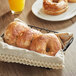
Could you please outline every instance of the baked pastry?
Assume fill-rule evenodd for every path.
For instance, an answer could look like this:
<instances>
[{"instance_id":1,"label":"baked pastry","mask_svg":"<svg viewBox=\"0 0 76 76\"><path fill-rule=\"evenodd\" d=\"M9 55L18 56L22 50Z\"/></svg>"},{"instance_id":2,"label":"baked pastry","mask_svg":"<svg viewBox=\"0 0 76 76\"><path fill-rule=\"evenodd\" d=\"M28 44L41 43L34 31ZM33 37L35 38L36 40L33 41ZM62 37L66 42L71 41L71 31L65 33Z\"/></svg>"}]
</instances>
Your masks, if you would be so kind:
<instances>
[{"instance_id":1,"label":"baked pastry","mask_svg":"<svg viewBox=\"0 0 76 76\"><path fill-rule=\"evenodd\" d=\"M41 34L42 34L42 33L33 29L32 29L23 23L18 21L13 21L15 22L11 22L6 29L6 30L4 34L4 41L11 45L17 46L23 48L27 48L28 50L28 46L29 47L32 40L37 37Z\"/></svg>"},{"instance_id":2,"label":"baked pastry","mask_svg":"<svg viewBox=\"0 0 76 76\"><path fill-rule=\"evenodd\" d=\"M30 46L30 50L33 50L37 52L49 55L54 56L60 49L61 51L62 46L59 40L56 35L51 33L52 34L43 34L38 37L32 41L31 45Z\"/></svg>"},{"instance_id":3,"label":"baked pastry","mask_svg":"<svg viewBox=\"0 0 76 76\"><path fill-rule=\"evenodd\" d=\"M4 41L9 44L12 45L22 48L24 48L35 51L36 52L37 52L48 55L52 56L56 56L55 55L58 51L62 49L62 45L61 45L60 41L56 35L51 33L47 34L44 34L39 31L32 29L23 23L22 22L14 21L15 22L11 22L6 29L4 35Z\"/></svg>"},{"instance_id":4,"label":"baked pastry","mask_svg":"<svg viewBox=\"0 0 76 76\"><path fill-rule=\"evenodd\" d=\"M61 14L67 10L68 8L68 1L66 0L43 0L43 10L46 14L53 15L57 15Z\"/></svg>"},{"instance_id":5,"label":"baked pastry","mask_svg":"<svg viewBox=\"0 0 76 76\"><path fill-rule=\"evenodd\" d=\"M4 39L6 43L7 41L7 43L12 45L16 45L16 40L18 35L24 31L24 30L29 29L29 27L23 23L16 21L12 22L11 22L6 29L4 35Z\"/></svg>"},{"instance_id":6,"label":"baked pastry","mask_svg":"<svg viewBox=\"0 0 76 76\"><path fill-rule=\"evenodd\" d=\"M72 3L76 3L76 0L68 0L68 2Z\"/></svg>"},{"instance_id":7,"label":"baked pastry","mask_svg":"<svg viewBox=\"0 0 76 76\"><path fill-rule=\"evenodd\" d=\"M73 34L69 33L58 33L56 34L55 34L59 39L62 45L62 47L63 49L68 42L73 36Z\"/></svg>"},{"instance_id":8,"label":"baked pastry","mask_svg":"<svg viewBox=\"0 0 76 76\"><path fill-rule=\"evenodd\" d=\"M19 47L29 49L31 43L33 39L37 38L38 36L42 34L42 33L33 29L28 29L30 30L25 30L25 31L18 35L16 42L16 45Z\"/></svg>"}]
</instances>

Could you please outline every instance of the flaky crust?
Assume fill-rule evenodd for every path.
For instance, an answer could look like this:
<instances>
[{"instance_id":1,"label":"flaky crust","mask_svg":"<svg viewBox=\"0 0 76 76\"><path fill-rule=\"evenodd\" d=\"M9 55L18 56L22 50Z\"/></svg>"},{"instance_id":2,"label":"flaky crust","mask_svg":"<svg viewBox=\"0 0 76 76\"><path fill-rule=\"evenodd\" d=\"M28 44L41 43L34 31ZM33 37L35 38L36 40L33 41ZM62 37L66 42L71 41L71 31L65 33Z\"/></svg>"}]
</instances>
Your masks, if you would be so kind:
<instances>
[{"instance_id":1,"label":"flaky crust","mask_svg":"<svg viewBox=\"0 0 76 76\"><path fill-rule=\"evenodd\" d=\"M54 2L51 0L43 0L43 10L46 14L53 15L57 15L61 14L67 10L68 8L68 1L66 0L53 0L56 2Z\"/></svg>"}]
</instances>

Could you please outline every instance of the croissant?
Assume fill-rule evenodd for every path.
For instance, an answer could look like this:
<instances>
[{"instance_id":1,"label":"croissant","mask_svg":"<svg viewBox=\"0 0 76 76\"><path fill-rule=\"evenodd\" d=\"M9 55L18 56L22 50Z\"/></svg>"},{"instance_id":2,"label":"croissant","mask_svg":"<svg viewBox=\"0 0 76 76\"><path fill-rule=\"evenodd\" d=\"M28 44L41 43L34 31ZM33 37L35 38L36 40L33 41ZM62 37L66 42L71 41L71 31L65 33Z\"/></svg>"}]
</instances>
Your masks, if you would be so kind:
<instances>
[{"instance_id":1,"label":"croissant","mask_svg":"<svg viewBox=\"0 0 76 76\"><path fill-rule=\"evenodd\" d=\"M34 51L39 53L48 55L53 56L55 56L58 51L62 49L62 47L61 43L59 39L54 33L44 34L39 31L36 30L29 27L27 27L29 26L21 22L15 21L13 22L11 22L6 29L4 35L4 41L9 44L15 46L22 48L29 49L30 51Z\"/></svg>"}]
</instances>

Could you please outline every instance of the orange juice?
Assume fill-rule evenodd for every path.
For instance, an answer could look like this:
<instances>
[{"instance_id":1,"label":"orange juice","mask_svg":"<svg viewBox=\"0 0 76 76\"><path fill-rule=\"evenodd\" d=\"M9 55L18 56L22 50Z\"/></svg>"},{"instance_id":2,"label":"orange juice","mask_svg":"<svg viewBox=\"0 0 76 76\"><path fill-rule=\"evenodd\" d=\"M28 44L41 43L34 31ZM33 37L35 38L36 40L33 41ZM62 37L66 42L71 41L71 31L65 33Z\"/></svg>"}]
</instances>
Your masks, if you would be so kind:
<instances>
[{"instance_id":1,"label":"orange juice","mask_svg":"<svg viewBox=\"0 0 76 76\"><path fill-rule=\"evenodd\" d=\"M24 9L25 1L26 0L8 0L9 2L10 7L11 11L16 12L20 12Z\"/></svg>"}]
</instances>

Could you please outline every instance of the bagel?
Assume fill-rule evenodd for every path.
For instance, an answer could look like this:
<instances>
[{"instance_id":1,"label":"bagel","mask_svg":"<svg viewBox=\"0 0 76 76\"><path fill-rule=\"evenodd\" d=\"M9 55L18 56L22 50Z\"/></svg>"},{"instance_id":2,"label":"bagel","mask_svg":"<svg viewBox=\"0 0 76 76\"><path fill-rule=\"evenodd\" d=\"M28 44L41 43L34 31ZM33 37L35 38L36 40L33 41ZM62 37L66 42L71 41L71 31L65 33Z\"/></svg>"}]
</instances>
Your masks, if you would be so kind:
<instances>
[{"instance_id":1,"label":"bagel","mask_svg":"<svg viewBox=\"0 0 76 76\"><path fill-rule=\"evenodd\" d=\"M58 15L64 13L68 8L68 1L66 0L43 0L43 9L44 13L45 13L49 15Z\"/></svg>"},{"instance_id":2,"label":"bagel","mask_svg":"<svg viewBox=\"0 0 76 76\"><path fill-rule=\"evenodd\" d=\"M52 56L56 56L54 55L60 50L61 50L62 47L60 42L56 35L54 34L45 34L41 35L32 41L31 45L30 46L30 50L33 50L40 53L45 54Z\"/></svg>"},{"instance_id":3,"label":"bagel","mask_svg":"<svg viewBox=\"0 0 76 76\"><path fill-rule=\"evenodd\" d=\"M7 42L7 43L15 46L16 44L16 39L19 34L25 30L26 27L28 30L29 27L23 23L16 21L12 22L11 22L6 29L4 33L4 41Z\"/></svg>"}]
</instances>

